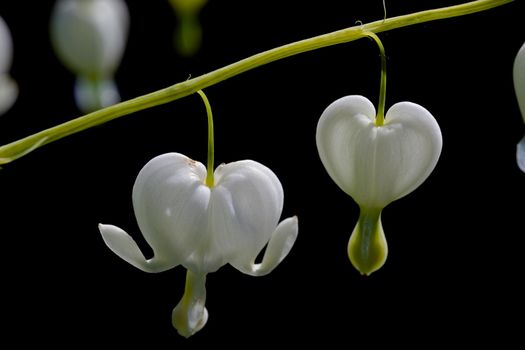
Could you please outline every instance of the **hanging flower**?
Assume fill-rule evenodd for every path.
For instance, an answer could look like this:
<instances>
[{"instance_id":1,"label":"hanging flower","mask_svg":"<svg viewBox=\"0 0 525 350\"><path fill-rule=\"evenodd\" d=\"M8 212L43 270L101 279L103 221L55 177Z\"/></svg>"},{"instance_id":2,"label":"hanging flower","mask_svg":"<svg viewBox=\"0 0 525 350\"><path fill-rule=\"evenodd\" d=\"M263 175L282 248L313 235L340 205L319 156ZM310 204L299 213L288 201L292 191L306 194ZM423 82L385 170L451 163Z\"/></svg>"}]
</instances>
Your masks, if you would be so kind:
<instances>
[{"instance_id":1,"label":"hanging flower","mask_svg":"<svg viewBox=\"0 0 525 350\"><path fill-rule=\"evenodd\" d=\"M185 294L172 312L172 324L182 336L189 337L201 329L206 323L208 315L205 305L206 292L205 285L206 275L228 263L245 274L260 276L270 273L287 255L295 242L298 232L298 221L296 217L288 218L279 223L284 201L283 188L278 178L270 169L255 161L245 160L221 165L213 172L214 153L213 122L210 104L203 92L199 91L208 111L208 158L207 167L179 153L170 153L159 156L148 162L140 172L133 187L133 205L139 228L155 254L152 258L146 259L134 240L123 230L115 226L101 224L99 228L105 242L112 251L132 265L146 272L161 272L182 264L187 270ZM266 249L261 263L255 263L255 259L266 245Z\"/></svg>"},{"instance_id":2,"label":"hanging flower","mask_svg":"<svg viewBox=\"0 0 525 350\"><path fill-rule=\"evenodd\" d=\"M386 260L388 253L388 248L381 221L381 212L389 203L408 194L418 187L428 176L435 166L441 153L442 139L440 128L433 116L423 107L410 102L401 102L392 106L385 115L386 87L386 54L382 43L375 33L363 31L363 35L373 39L378 46L381 56L381 76L378 108L377 115L373 104L366 97L355 95L340 98L327 107L321 116L317 126L316 141L320 158L328 173L338 186L355 200L360 208L360 216L349 240L348 253L351 262L361 274L369 275L380 268Z\"/></svg>"},{"instance_id":3,"label":"hanging flower","mask_svg":"<svg viewBox=\"0 0 525 350\"><path fill-rule=\"evenodd\" d=\"M127 38L129 22L129 16L126 4L123 0L57 0L51 18L51 39L57 55L62 61L77 77L75 85L75 97L78 107L84 112L90 112L120 102L120 97L114 80L114 75L119 65L123 55Z\"/></svg>"},{"instance_id":4,"label":"hanging flower","mask_svg":"<svg viewBox=\"0 0 525 350\"><path fill-rule=\"evenodd\" d=\"M515 59L513 72L514 86L522 116L525 122L525 44L523 44L517 55ZM517 162L520 169L525 173L525 135L518 144L517 147Z\"/></svg>"},{"instance_id":5,"label":"hanging flower","mask_svg":"<svg viewBox=\"0 0 525 350\"><path fill-rule=\"evenodd\" d=\"M146 259L133 239L120 228L109 225L100 225L100 231L108 247L125 261L146 272L161 272L182 264L188 271L188 280L191 284L182 300L173 311L173 323L181 335L188 337L202 328L208 319L205 307L205 278L207 273L214 272L227 262L243 273L255 276L265 275L273 270L286 256L295 242L298 230L296 216L278 223L283 207L283 189L276 175L262 164L249 160L240 161L219 166L215 171L215 185L211 187L205 184L207 173L204 165L178 153L169 153L154 158L140 171L133 188L133 203L138 224L142 233L154 252L152 259ZM267 246L262 262L257 265L254 261L265 245Z\"/></svg>"},{"instance_id":6,"label":"hanging flower","mask_svg":"<svg viewBox=\"0 0 525 350\"><path fill-rule=\"evenodd\" d=\"M170 0L170 2L178 19L178 23L174 38L175 46L180 54L187 57L194 55L200 48L202 40L202 29L198 17L201 10L206 4L208 0Z\"/></svg>"},{"instance_id":7,"label":"hanging flower","mask_svg":"<svg viewBox=\"0 0 525 350\"><path fill-rule=\"evenodd\" d=\"M0 16L0 115L4 114L14 103L18 95L18 87L15 81L10 77L9 72L11 66L12 56L12 44L11 35L5 22Z\"/></svg>"},{"instance_id":8,"label":"hanging flower","mask_svg":"<svg viewBox=\"0 0 525 350\"><path fill-rule=\"evenodd\" d=\"M341 98L332 103L322 114L317 127L316 141L320 158L328 173L338 186L355 200L360 208L360 217L349 241L348 252L352 264L362 273L368 275L380 268L385 262L388 251L380 217L382 209L393 201L407 195L419 186L428 176L436 165L442 146L441 131L435 119L425 108L411 102L403 102L393 105L386 114L383 125L378 125L374 106L366 97L353 95Z\"/></svg>"}]
</instances>

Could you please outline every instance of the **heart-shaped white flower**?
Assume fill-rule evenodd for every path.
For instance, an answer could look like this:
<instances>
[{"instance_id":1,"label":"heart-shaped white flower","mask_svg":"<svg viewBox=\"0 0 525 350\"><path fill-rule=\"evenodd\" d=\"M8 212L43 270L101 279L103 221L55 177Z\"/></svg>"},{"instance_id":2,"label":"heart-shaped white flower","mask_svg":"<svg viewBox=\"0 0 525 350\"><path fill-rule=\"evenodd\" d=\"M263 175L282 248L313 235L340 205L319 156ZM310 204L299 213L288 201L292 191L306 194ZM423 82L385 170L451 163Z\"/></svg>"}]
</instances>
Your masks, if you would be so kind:
<instances>
[{"instance_id":1,"label":"heart-shaped white flower","mask_svg":"<svg viewBox=\"0 0 525 350\"><path fill-rule=\"evenodd\" d=\"M525 44L523 44L518 53L515 59L513 71L514 86L517 98L523 119L525 120ZM517 147L517 161L518 165L523 172L525 172L525 135L518 144Z\"/></svg>"},{"instance_id":2,"label":"heart-shaped white flower","mask_svg":"<svg viewBox=\"0 0 525 350\"><path fill-rule=\"evenodd\" d=\"M0 16L0 115L4 114L14 103L18 95L18 87L15 81L10 77L9 72L11 66L12 56L12 41L10 32L4 20Z\"/></svg>"},{"instance_id":3,"label":"heart-shaped white flower","mask_svg":"<svg viewBox=\"0 0 525 350\"><path fill-rule=\"evenodd\" d=\"M334 181L361 206L381 208L413 191L427 178L436 164L440 154L442 143L440 128L433 116L424 108L414 103L403 102L393 105L387 112L384 126L375 126L376 111L372 103L366 97L353 95L341 98L332 103L323 113L318 123L316 139L320 158L327 171Z\"/></svg>"},{"instance_id":4,"label":"heart-shaped white flower","mask_svg":"<svg viewBox=\"0 0 525 350\"><path fill-rule=\"evenodd\" d=\"M215 271L228 262L243 273L257 276L264 275L272 271L288 254L297 237L298 225L296 217L289 218L279 223L284 199L282 186L275 174L262 164L249 160L240 161L219 166L214 172L215 184L209 188L205 183L207 171L204 165L178 153L169 153L154 158L140 171L133 189L133 203L138 224L142 233L154 252L154 257L146 259L133 239L121 229L110 225L99 225L104 240L110 249L127 262L146 272L160 272L181 264L188 269L188 279L193 285L175 309L173 315L173 323L181 335L190 336L201 328L207 320L207 312L204 306L205 290L204 286L206 273ZM256 257L267 244L266 250L261 263L255 264Z\"/></svg>"},{"instance_id":5,"label":"heart-shaped white flower","mask_svg":"<svg viewBox=\"0 0 525 350\"><path fill-rule=\"evenodd\" d=\"M58 0L54 7L51 19L51 37L54 48L58 56L62 61L77 77L75 88L75 95L78 107L87 112L116 103L120 98L113 77L123 55L127 38L129 23L129 16L126 4L123 0Z\"/></svg>"},{"instance_id":6,"label":"heart-shaped white flower","mask_svg":"<svg viewBox=\"0 0 525 350\"><path fill-rule=\"evenodd\" d=\"M360 219L350 240L349 253L351 261L362 273L369 274L381 267L387 257L387 248L380 220L381 210L391 202L410 193L426 179L437 163L442 147L441 131L435 119L425 108L411 102L403 102L393 105L387 112L384 125L376 125L376 112L372 103L366 97L353 95L340 98L327 107L320 118L317 128L316 140L320 158L328 173L340 188L348 194L359 204L361 211Z\"/></svg>"}]
</instances>

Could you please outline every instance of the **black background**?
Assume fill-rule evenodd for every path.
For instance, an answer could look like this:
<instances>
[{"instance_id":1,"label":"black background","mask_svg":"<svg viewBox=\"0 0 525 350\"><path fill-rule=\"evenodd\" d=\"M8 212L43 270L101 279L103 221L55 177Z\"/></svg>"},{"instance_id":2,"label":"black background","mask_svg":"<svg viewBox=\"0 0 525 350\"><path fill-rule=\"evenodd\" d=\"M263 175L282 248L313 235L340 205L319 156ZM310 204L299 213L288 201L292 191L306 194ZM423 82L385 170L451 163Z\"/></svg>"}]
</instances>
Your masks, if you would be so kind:
<instances>
[{"instance_id":1,"label":"black background","mask_svg":"<svg viewBox=\"0 0 525 350\"><path fill-rule=\"evenodd\" d=\"M300 222L299 238L287 259L269 276L253 279L226 265L207 279L209 322L201 332L186 341L171 327L170 314L182 295L185 271L182 267L160 274L145 274L117 258L104 244L96 226L100 222L118 225L141 239L131 205L131 190L137 173L148 160L165 152L180 152L204 163L206 156L206 115L197 95L143 111L55 142L7 166L0 171L1 207L1 342L15 341L20 345L130 345L147 344L147 348L172 349L210 345L235 348L239 347L292 345L319 341L327 348L372 346L384 342L425 348L438 342L448 346L493 340L524 342L520 334L523 311L523 253L525 178L515 163L515 147L525 130L512 85L512 60L525 40L523 0L487 12L394 30L381 34L388 58L387 106L405 99L422 105L432 112L442 128L444 144L440 161L428 180L412 194L391 204L383 213L383 224L391 252L384 268L365 278L352 268L346 253L347 240L358 218L358 206L332 182L319 161L315 144L315 126L324 108L343 95L361 94L376 102L379 82L379 59L376 46L366 39L293 57L259 68L206 89L215 115L217 163L253 158L271 168L281 179L285 193L283 217L298 215ZM191 59L178 57L171 40L176 19L167 1L129 1L131 25L128 47L116 78L124 100L194 77L259 52L297 40L384 17L381 1L210 1L201 14L204 36L201 51ZM0 12L12 31L14 46L13 75L21 90L15 106L0 119L0 143L6 143L80 115L72 99L73 76L61 66L51 50L47 28L52 1L1 1ZM454 4L461 1L387 1L388 17Z\"/></svg>"}]
</instances>

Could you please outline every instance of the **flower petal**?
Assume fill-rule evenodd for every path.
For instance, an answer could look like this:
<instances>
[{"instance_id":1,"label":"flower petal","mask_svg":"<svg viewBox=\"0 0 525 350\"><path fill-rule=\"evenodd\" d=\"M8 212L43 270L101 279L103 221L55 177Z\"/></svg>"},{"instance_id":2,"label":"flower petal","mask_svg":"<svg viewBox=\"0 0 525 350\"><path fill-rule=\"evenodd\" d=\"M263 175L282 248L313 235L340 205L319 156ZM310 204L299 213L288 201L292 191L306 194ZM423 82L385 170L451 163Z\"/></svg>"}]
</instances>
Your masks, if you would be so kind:
<instances>
[{"instance_id":1,"label":"flower petal","mask_svg":"<svg viewBox=\"0 0 525 350\"><path fill-rule=\"evenodd\" d=\"M231 264L240 271L246 274L257 276L262 276L269 273L288 255L296 240L298 233L298 220L295 216L282 221L275 230L266 248L266 250L261 263L257 264L254 264L254 258L248 261L242 261L239 259L232 260Z\"/></svg>"},{"instance_id":2,"label":"flower petal","mask_svg":"<svg viewBox=\"0 0 525 350\"><path fill-rule=\"evenodd\" d=\"M0 115L4 114L8 110L12 107L18 96L18 87L17 83L6 74L2 75L0 72Z\"/></svg>"},{"instance_id":3,"label":"flower petal","mask_svg":"<svg viewBox=\"0 0 525 350\"><path fill-rule=\"evenodd\" d=\"M517 98L521 113L525 122L525 44L523 44L518 53L514 61L513 74L514 85ZM525 173L525 137L517 144L517 153L516 155L519 168Z\"/></svg>"},{"instance_id":4,"label":"flower petal","mask_svg":"<svg viewBox=\"0 0 525 350\"><path fill-rule=\"evenodd\" d=\"M152 248L155 255L167 259L174 259L187 267L189 256L205 256L210 234L207 215L207 210L210 199L210 188L204 185L206 170L204 165L178 153L168 153L156 157L146 164L140 172L133 187L133 203L138 224L146 240ZM191 266L194 271L201 271L198 266Z\"/></svg>"},{"instance_id":5,"label":"flower petal","mask_svg":"<svg viewBox=\"0 0 525 350\"><path fill-rule=\"evenodd\" d=\"M12 60L12 42L10 30L5 22L1 16L0 19L0 76L8 72L11 66Z\"/></svg>"},{"instance_id":6,"label":"flower petal","mask_svg":"<svg viewBox=\"0 0 525 350\"><path fill-rule=\"evenodd\" d=\"M360 152L359 145L355 145L353 140L361 137L362 130L367 127L372 128L371 124L375 118L376 112L372 103L366 97L355 95L346 96L335 101L326 108L319 120L316 133L316 141L319 155L322 162L328 173L335 183L344 191L355 199L354 194L358 193L360 184L356 182L357 170L355 167L358 161Z\"/></svg>"},{"instance_id":7,"label":"flower petal","mask_svg":"<svg viewBox=\"0 0 525 350\"><path fill-rule=\"evenodd\" d=\"M197 274L189 270L187 272L185 291L182 298L172 312L172 324L177 330L179 334L187 338L191 336L203 328L208 319L208 312L205 306L206 296L206 290L205 286L206 278L206 274Z\"/></svg>"},{"instance_id":8,"label":"flower petal","mask_svg":"<svg viewBox=\"0 0 525 350\"><path fill-rule=\"evenodd\" d=\"M396 164L398 168L397 178L392 179L393 188L392 192L395 199L401 198L416 189L429 175L433 170L439 158L442 148L442 136L440 128L437 122L428 110L421 106L410 102L401 102L392 106L388 111L386 115L385 134L391 134L392 138L391 142L386 143L384 147L385 151L391 147L398 147L399 153L395 152L391 152L389 158L392 165ZM394 134L396 130L400 130L400 134L396 139ZM397 164L393 162L393 158L397 156ZM382 164L386 164L386 159L384 159ZM384 168L385 172L390 169ZM384 157L387 152L383 152Z\"/></svg>"},{"instance_id":9,"label":"flower petal","mask_svg":"<svg viewBox=\"0 0 525 350\"><path fill-rule=\"evenodd\" d=\"M523 137L517 146L517 155L516 153L517 161L518 165L520 169L524 172L525 172L525 137Z\"/></svg>"},{"instance_id":10,"label":"flower petal","mask_svg":"<svg viewBox=\"0 0 525 350\"><path fill-rule=\"evenodd\" d=\"M518 52L514 62L513 75L514 85L517 98L523 119L525 120L525 45L524 43Z\"/></svg>"},{"instance_id":11,"label":"flower petal","mask_svg":"<svg viewBox=\"0 0 525 350\"><path fill-rule=\"evenodd\" d=\"M56 53L68 68L74 72L85 76L106 77L113 75L123 55L127 37L129 22L129 13L125 2L121 0L111 0L81 1L59 0L54 7L51 19L51 37Z\"/></svg>"},{"instance_id":12,"label":"flower petal","mask_svg":"<svg viewBox=\"0 0 525 350\"><path fill-rule=\"evenodd\" d=\"M12 41L10 32L4 20L0 16L0 115L4 114L14 103L18 95L18 86L14 80L10 77L8 73L11 67L12 59Z\"/></svg>"},{"instance_id":13,"label":"flower petal","mask_svg":"<svg viewBox=\"0 0 525 350\"><path fill-rule=\"evenodd\" d=\"M99 109L110 106L119 102L120 100L120 95L117 87L114 81L110 79L86 79L85 77L79 76L76 80L74 89L75 101L80 110L86 113L92 112Z\"/></svg>"},{"instance_id":14,"label":"flower petal","mask_svg":"<svg viewBox=\"0 0 525 350\"><path fill-rule=\"evenodd\" d=\"M323 113L318 124L316 139L320 157L328 173L337 184L358 203L365 207L385 207L388 203L409 193L420 185L435 167L442 148L441 132L437 123L431 114L421 106L408 102L403 102L393 105L386 115L386 120L383 126L375 126L375 111L370 101L361 96L346 96L334 102Z\"/></svg>"},{"instance_id":15,"label":"flower petal","mask_svg":"<svg viewBox=\"0 0 525 350\"><path fill-rule=\"evenodd\" d=\"M113 252L127 262L141 270L147 272L161 272L169 269L179 264L176 261L162 260L157 256L147 260L142 253L133 238L127 234L124 230L112 225L106 225L100 224L99 229L106 244Z\"/></svg>"},{"instance_id":16,"label":"flower petal","mask_svg":"<svg viewBox=\"0 0 525 350\"><path fill-rule=\"evenodd\" d=\"M213 229L212 243L216 251L221 252L228 261L253 262L257 255L267 243L275 230L279 220L282 210L284 196L282 187L278 179L272 171L260 163L248 160L221 165L216 171L216 185L213 189L210 207L210 218Z\"/></svg>"}]
</instances>

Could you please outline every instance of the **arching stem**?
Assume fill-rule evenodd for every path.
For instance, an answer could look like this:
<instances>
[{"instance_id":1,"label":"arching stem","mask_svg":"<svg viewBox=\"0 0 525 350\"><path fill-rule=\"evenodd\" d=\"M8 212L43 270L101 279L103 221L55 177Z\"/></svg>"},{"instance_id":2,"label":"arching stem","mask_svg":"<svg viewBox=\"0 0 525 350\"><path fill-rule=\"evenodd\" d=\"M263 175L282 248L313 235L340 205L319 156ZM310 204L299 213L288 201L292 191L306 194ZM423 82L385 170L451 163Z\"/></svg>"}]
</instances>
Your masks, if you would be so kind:
<instances>
[{"instance_id":1,"label":"arching stem","mask_svg":"<svg viewBox=\"0 0 525 350\"><path fill-rule=\"evenodd\" d=\"M214 186L214 136L213 117L211 107L208 99L202 90L196 91L201 97L205 105L207 114L208 124L208 144L207 167L207 174L205 183L210 188Z\"/></svg>"},{"instance_id":2,"label":"arching stem","mask_svg":"<svg viewBox=\"0 0 525 350\"><path fill-rule=\"evenodd\" d=\"M62 138L129 114L176 100L235 76L260 66L302 53L334 45L345 43L362 38L369 32L377 33L421 23L442 19L470 14L490 9L514 1L512 0L478 0L462 4L448 7L423 11L401 16L393 17L321 35L278 47L252 56L206 74L145 95L116 104L36 133L0 147L0 165L11 162L38 148Z\"/></svg>"},{"instance_id":3,"label":"arching stem","mask_svg":"<svg viewBox=\"0 0 525 350\"><path fill-rule=\"evenodd\" d=\"M384 125L384 120L386 97L386 76L387 78L386 69L386 58L384 46L379 38L376 34L371 32L367 32L366 35L371 38L375 41L379 49L381 58L381 70L380 87L378 105L376 118L375 122L376 126L380 126Z\"/></svg>"}]
</instances>

